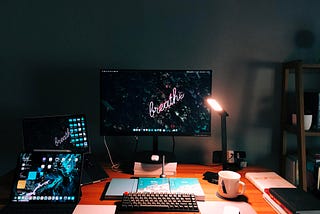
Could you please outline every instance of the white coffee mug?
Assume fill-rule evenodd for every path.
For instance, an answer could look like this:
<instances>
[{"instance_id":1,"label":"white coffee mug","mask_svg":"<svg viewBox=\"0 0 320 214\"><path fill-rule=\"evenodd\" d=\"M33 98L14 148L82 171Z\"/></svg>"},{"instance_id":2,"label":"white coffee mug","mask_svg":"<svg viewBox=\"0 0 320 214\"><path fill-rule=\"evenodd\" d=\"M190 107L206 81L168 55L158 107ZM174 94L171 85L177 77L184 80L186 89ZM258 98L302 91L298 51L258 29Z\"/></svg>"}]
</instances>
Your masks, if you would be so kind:
<instances>
[{"instance_id":1,"label":"white coffee mug","mask_svg":"<svg viewBox=\"0 0 320 214\"><path fill-rule=\"evenodd\" d=\"M238 173L233 171L223 170L219 172L218 173L219 177L218 182L218 194L223 197L226 198L235 198L239 196L244 194L246 187L245 183L241 181L240 182L241 175ZM241 189L240 187L241 185Z\"/></svg>"}]
</instances>

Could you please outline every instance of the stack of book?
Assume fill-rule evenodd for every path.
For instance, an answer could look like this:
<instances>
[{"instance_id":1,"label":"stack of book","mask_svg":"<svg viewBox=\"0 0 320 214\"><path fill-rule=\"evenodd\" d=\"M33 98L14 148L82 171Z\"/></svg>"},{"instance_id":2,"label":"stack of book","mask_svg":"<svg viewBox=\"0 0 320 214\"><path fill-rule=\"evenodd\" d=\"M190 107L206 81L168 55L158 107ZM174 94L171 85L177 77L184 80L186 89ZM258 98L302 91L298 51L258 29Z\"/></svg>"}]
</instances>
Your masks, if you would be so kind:
<instances>
[{"instance_id":1,"label":"stack of book","mask_svg":"<svg viewBox=\"0 0 320 214\"><path fill-rule=\"evenodd\" d=\"M298 169L299 171L298 165L298 161L297 156L292 154L288 154L286 157L285 168L285 179L287 180L294 185L296 185L296 187L299 183L299 176Z\"/></svg>"},{"instance_id":2,"label":"stack of book","mask_svg":"<svg viewBox=\"0 0 320 214\"><path fill-rule=\"evenodd\" d=\"M164 173L165 175L172 176L176 174L177 163L174 152L165 152L161 151L157 152L145 151L141 151L135 153L133 169L134 176L137 177L157 177Z\"/></svg>"},{"instance_id":3,"label":"stack of book","mask_svg":"<svg viewBox=\"0 0 320 214\"><path fill-rule=\"evenodd\" d=\"M311 154L308 154L307 159L307 182L308 190L313 192L319 194L320 190L319 181L320 183L320 173L319 175L320 167L320 153L315 153Z\"/></svg>"},{"instance_id":4,"label":"stack of book","mask_svg":"<svg viewBox=\"0 0 320 214\"><path fill-rule=\"evenodd\" d=\"M320 200L313 195L302 190L298 188L276 173L274 172L249 172L245 174L245 177L259 189L263 194L263 198L273 207L276 212L281 214L308 213L320 213Z\"/></svg>"},{"instance_id":5,"label":"stack of book","mask_svg":"<svg viewBox=\"0 0 320 214\"><path fill-rule=\"evenodd\" d=\"M245 177L261 191L263 195L263 197L277 213L283 214L287 214L283 207L274 201L270 196L269 192L268 192L270 188L296 188L293 184L289 182L276 173L271 171L269 172L246 172Z\"/></svg>"},{"instance_id":6,"label":"stack of book","mask_svg":"<svg viewBox=\"0 0 320 214\"><path fill-rule=\"evenodd\" d=\"M162 173L162 164L160 163L150 163L134 162L134 176L137 177L149 177L160 176ZM170 163L165 163L164 167L164 171L165 175L172 176L176 174L177 162L168 162Z\"/></svg>"},{"instance_id":7,"label":"stack of book","mask_svg":"<svg viewBox=\"0 0 320 214\"><path fill-rule=\"evenodd\" d=\"M320 153L309 153L307 156L307 167L306 165L307 171L307 183L308 191L310 191L315 192L319 194L320 192L320 175L319 170L320 172ZM289 154L286 158L286 163L285 178L291 183L297 186L299 183L299 179L298 160L297 155L293 154Z\"/></svg>"}]
</instances>

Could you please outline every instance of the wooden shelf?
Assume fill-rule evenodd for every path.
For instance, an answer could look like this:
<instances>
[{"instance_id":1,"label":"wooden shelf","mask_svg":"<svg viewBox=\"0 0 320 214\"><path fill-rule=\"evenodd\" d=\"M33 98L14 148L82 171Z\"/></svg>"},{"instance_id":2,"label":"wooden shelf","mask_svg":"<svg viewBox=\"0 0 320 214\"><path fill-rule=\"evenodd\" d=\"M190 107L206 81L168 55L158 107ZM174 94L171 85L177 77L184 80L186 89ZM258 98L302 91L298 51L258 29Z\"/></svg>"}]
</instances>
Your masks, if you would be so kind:
<instances>
[{"instance_id":1,"label":"wooden shelf","mask_svg":"<svg viewBox=\"0 0 320 214\"><path fill-rule=\"evenodd\" d=\"M294 61L286 62L282 64L283 66L283 68L290 69L292 70L291 71L291 72L295 72L296 71L291 69L294 69L298 69L296 68L301 67L303 69L312 69L314 73L315 72L320 72L320 64L314 63L316 64L306 64L302 62L304 61L300 60L296 60Z\"/></svg>"},{"instance_id":2,"label":"wooden shelf","mask_svg":"<svg viewBox=\"0 0 320 214\"><path fill-rule=\"evenodd\" d=\"M320 72L320 68L319 70L320 66L320 64L302 64L302 68L305 69L313 69L312 72Z\"/></svg>"},{"instance_id":3,"label":"wooden shelf","mask_svg":"<svg viewBox=\"0 0 320 214\"><path fill-rule=\"evenodd\" d=\"M282 146L281 157L281 163L282 175L286 174L285 173L285 160L287 153L287 140L286 136L287 132L295 134L297 139L298 166L299 168L299 187L306 191L307 191L307 181L306 158L306 136L316 137L320 137L320 130L316 130L304 131L304 95L303 76L304 72L320 72L320 64L305 64L300 60L295 61L287 62L282 64L282 98L281 121L281 141ZM289 77L292 73L294 74L295 82L294 86L296 98L296 103L297 125L295 126L287 124L287 108Z\"/></svg>"},{"instance_id":4,"label":"wooden shelf","mask_svg":"<svg viewBox=\"0 0 320 214\"><path fill-rule=\"evenodd\" d=\"M297 126L289 125L288 124L285 128L285 132L286 131L293 134L297 134ZM319 136L320 138L320 130L307 130L309 131L305 131L305 136Z\"/></svg>"}]
</instances>

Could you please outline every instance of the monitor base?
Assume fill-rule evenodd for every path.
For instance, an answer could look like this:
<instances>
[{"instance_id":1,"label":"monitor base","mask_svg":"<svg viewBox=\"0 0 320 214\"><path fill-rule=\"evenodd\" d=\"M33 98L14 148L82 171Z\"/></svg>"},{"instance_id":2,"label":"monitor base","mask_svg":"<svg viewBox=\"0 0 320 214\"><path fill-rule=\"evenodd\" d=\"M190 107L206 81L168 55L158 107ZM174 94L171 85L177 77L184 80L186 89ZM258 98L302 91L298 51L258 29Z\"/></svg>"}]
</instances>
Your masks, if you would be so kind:
<instances>
[{"instance_id":1,"label":"monitor base","mask_svg":"<svg viewBox=\"0 0 320 214\"><path fill-rule=\"evenodd\" d=\"M135 162L148 163L152 163L157 164L162 163L163 157L164 155L165 157L165 162L176 162L175 154L173 152L157 151L159 152L146 151L142 151L140 152L136 152L135 155L134 160Z\"/></svg>"}]
</instances>

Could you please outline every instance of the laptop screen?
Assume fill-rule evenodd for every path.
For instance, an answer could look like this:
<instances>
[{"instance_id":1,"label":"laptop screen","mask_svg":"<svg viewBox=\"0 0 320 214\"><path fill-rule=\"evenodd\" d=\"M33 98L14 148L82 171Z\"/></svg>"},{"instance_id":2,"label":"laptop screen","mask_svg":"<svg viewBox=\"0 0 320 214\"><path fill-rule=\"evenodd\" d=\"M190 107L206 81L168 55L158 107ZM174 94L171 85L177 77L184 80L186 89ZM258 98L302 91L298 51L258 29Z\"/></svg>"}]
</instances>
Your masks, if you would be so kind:
<instances>
[{"instance_id":1,"label":"laptop screen","mask_svg":"<svg viewBox=\"0 0 320 214\"><path fill-rule=\"evenodd\" d=\"M86 118L84 114L78 114L76 115L70 115L52 116L40 117L24 118L23 123L24 146L24 150L29 152L34 151L61 151L59 150L71 151L77 153L89 153L90 149L88 141L87 129L87 125Z\"/></svg>"},{"instance_id":2,"label":"laptop screen","mask_svg":"<svg viewBox=\"0 0 320 214\"><path fill-rule=\"evenodd\" d=\"M11 193L11 202L52 203L63 203L65 204L78 202L80 197L80 185L82 162L82 154L45 152L34 152L30 153L21 153L18 159L17 166L17 170Z\"/></svg>"}]
</instances>

